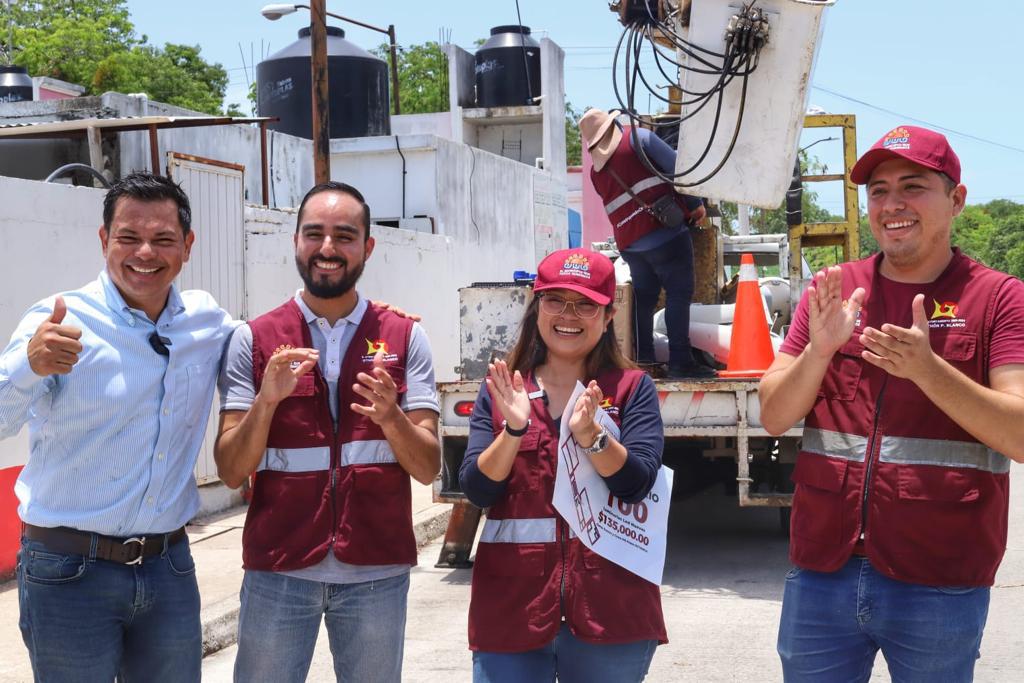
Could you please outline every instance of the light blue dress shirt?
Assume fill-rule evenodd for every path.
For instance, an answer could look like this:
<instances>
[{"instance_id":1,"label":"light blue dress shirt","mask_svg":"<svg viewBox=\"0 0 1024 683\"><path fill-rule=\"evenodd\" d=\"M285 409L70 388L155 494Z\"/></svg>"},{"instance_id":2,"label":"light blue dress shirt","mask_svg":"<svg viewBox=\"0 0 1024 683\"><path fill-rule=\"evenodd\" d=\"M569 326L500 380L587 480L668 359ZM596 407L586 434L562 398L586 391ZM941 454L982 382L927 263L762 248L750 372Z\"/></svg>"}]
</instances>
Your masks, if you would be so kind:
<instances>
[{"instance_id":1,"label":"light blue dress shirt","mask_svg":"<svg viewBox=\"0 0 1024 683\"><path fill-rule=\"evenodd\" d=\"M204 435L223 349L236 324L206 291L171 289L167 304L155 324L141 311L129 307L104 270L99 278L78 290L62 293L68 309L63 324L81 328L83 350L70 374L39 377L30 369L26 347L38 327L53 312L53 297L37 303L25 314L0 358L0 437L12 436L28 423L30 446L29 459L15 486L21 520L42 527L65 526L107 535L128 536L169 532L184 525L198 510L198 492L193 472ZM170 341L168 358L157 353L147 339L155 331Z\"/></svg>"}]
</instances>

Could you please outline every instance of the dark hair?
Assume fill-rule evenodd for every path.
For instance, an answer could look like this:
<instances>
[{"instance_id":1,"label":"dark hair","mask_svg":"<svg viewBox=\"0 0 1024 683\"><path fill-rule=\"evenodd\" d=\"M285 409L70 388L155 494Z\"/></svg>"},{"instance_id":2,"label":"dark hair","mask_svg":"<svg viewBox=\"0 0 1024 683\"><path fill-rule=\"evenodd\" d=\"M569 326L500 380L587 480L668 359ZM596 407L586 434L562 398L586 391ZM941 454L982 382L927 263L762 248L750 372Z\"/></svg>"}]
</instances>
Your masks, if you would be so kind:
<instances>
[{"instance_id":1,"label":"dark hair","mask_svg":"<svg viewBox=\"0 0 1024 683\"><path fill-rule=\"evenodd\" d=\"M109 232L118 200L123 197L149 202L171 199L177 205L179 223L185 236L191 232L191 212L189 200L181 186L168 178L146 172L134 172L124 177L110 188L105 196L103 206L103 220L105 229Z\"/></svg>"},{"instance_id":2,"label":"dark hair","mask_svg":"<svg viewBox=\"0 0 1024 683\"><path fill-rule=\"evenodd\" d=\"M333 181L329 181L315 185L309 190L303 198L299 206L296 224L296 233L302 225L302 216L305 206L309 199L315 195L325 192L338 192L349 196L355 199L361 204L363 212L363 219L365 231L364 241L368 239L370 235L370 209L363 196L356 188L343 182Z\"/></svg>"},{"instance_id":3,"label":"dark hair","mask_svg":"<svg viewBox=\"0 0 1024 683\"><path fill-rule=\"evenodd\" d=\"M943 182L947 194L951 193L958 185L950 176L943 172L937 172Z\"/></svg>"},{"instance_id":4,"label":"dark hair","mask_svg":"<svg viewBox=\"0 0 1024 683\"><path fill-rule=\"evenodd\" d=\"M535 295L527 308L520 323L519 334L506 360L511 371L519 370L524 375L546 362L547 348L538 330L539 302L541 297ZM614 322L610 320L598 343L587 356L585 366L587 378L594 378L602 369L623 369L636 368L635 364L623 355L614 332ZM611 311L610 303L604 310Z\"/></svg>"}]
</instances>

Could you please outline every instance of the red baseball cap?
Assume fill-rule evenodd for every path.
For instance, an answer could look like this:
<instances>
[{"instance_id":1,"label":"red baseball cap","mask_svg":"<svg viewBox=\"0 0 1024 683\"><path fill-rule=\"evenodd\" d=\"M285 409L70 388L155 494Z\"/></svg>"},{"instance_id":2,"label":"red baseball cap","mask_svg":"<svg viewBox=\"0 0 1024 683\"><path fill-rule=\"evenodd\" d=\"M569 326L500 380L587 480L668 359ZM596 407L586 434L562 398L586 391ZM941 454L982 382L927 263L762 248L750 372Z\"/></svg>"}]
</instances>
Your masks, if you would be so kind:
<instances>
[{"instance_id":1,"label":"red baseball cap","mask_svg":"<svg viewBox=\"0 0 1024 683\"><path fill-rule=\"evenodd\" d=\"M556 251L545 257L538 266L538 270L534 285L534 293L550 289L566 289L580 293L600 305L608 305L614 296L616 284L613 264L609 258L599 253L581 248Z\"/></svg>"},{"instance_id":2,"label":"red baseball cap","mask_svg":"<svg viewBox=\"0 0 1024 683\"><path fill-rule=\"evenodd\" d=\"M851 180L856 184L866 184L877 165L892 158L900 157L948 176L958 185L961 178L960 162L945 136L940 133L916 126L903 125L893 129L886 134L877 142L856 162L851 171Z\"/></svg>"}]
</instances>

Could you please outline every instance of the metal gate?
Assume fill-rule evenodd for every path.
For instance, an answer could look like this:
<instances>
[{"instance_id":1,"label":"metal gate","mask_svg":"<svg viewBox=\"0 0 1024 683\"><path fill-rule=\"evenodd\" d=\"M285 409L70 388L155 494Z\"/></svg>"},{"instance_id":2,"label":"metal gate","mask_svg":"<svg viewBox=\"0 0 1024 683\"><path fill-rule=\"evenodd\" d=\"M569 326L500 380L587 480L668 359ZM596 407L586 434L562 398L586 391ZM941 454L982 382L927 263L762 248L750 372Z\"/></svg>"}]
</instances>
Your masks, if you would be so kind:
<instances>
[{"instance_id":1,"label":"metal gate","mask_svg":"<svg viewBox=\"0 0 1024 683\"><path fill-rule=\"evenodd\" d=\"M188 262L183 268L176 282L179 289L200 289L210 292L221 306L236 319L246 319L244 209L244 166L168 151L168 175L182 186L189 198L192 210L192 224L196 239ZM217 481L213 452L219 413L219 393L216 397L207 424L206 436L199 454L195 472L196 480L200 485Z\"/></svg>"}]
</instances>

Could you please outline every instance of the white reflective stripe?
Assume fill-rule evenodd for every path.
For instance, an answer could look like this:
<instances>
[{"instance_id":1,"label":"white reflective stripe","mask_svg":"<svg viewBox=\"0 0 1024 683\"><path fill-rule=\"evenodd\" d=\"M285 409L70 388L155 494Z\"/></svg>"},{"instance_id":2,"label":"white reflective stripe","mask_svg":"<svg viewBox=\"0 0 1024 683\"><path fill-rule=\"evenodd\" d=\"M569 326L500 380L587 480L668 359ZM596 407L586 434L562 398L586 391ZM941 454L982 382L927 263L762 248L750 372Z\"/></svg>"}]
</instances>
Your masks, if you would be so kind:
<instances>
[{"instance_id":1,"label":"white reflective stripe","mask_svg":"<svg viewBox=\"0 0 1024 683\"><path fill-rule=\"evenodd\" d=\"M801 450L827 456L836 457L852 461L863 462L865 458L867 443L867 439L861 436L821 429L804 427Z\"/></svg>"},{"instance_id":2,"label":"white reflective stripe","mask_svg":"<svg viewBox=\"0 0 1024 683\"><path fill-rule=\"evenodd\" d=\"M653 176L645 179L635 184L630 188L633 193L638 195L643 191L655 187L666 182L657 176ZM624 192L605 205L606 213L610 214L632 200L632 196L627 192Z\"/></svg>"},{"instance_id":3,"label":"white reflective stripe","mask_svg":"<svg viewBox=\"0 0 1024 683\"><path fill-rule=\"evenodd\" d=\"M993 473L1007 473L1010 468L1010 459L980 443L933 439L885 436L881 440L880 461L899 464L930 465L976 469Z\"/></svg>"},{"instance_id":4,"label":"white reflective stripe","mask_svg":"<svg viewBox=\"0 0 1024 683\"><path fill-rule=\"evenodd\" d=\"M326 470L330 469L330 447L313 447L311 448L289 448L285 449L271 448L266 449L264 456L261 460L257 471L266 470L288 472L304 472Z\"/></svg>"},{"instance_id":5,"label":"white reflective stripe","mask_svg":"<svg viewBox=\"0 0 1024 683\"><path fill-rule=\"evenodd\" d=\"M758 282L758 276L755 264L753 264L741 264L739 271L739 282L750 281Z\"/></svg>"},{"instance_id":6,"label":"white reflective stripe","mask_svg":"<svg viewBox=\"0 0 1024 683\"><path fill-rule=\"evenodd\" d=\"M386 440L365 440L342 444L341 461L341 466L358 465L385 464L392 464L397 462L390 446Z\"/></svg>"},{"instance_id":7,"label":"white reflective stripe","mask_svg":"<svg viewBox=\"0 0 1024 683\"><path fill-rule=\"evenodd\" d=\"M556 518L510 519L493 519L488 516L480 537L480 542L491 543L547 543L556 541Z\"/></svg>"}]
</instances>

